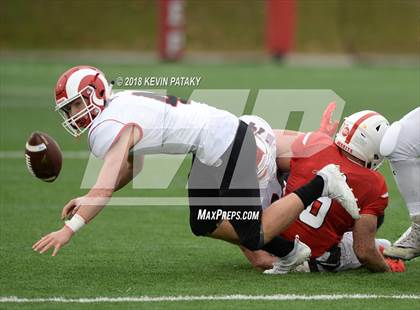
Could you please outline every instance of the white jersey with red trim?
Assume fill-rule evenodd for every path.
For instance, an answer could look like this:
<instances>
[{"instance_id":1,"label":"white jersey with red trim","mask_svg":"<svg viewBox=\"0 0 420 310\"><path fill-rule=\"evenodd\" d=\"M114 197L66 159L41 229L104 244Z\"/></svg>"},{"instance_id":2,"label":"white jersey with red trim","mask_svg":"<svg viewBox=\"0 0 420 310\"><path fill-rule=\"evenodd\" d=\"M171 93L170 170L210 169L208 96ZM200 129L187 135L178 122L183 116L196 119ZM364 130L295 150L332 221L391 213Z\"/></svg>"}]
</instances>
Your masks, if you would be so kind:
<instances>
[{"instance_id":1,"label":"white jersey with red trim","mask_svg":"<svg viewBox=\"0 0 420 310\"><path fill-rule=\"evenodd\" d=\"M275 133L268 123L263 119L254 115L244 115L239 118L250 126L253 131L255 137L257 149L256 159L257 173L259 183L261 203L263 208L270 206L272 202L278 199L282 194L282 188L278 182L276 173L277 169L276 162L276 144Z\"/></svg>"},{"instance_id":2,"label":"white jersey with red trim","mask_svg":"<svg viewBox=\"0 0 420 310\"><path fill-rule=\"evenodd\" d=\"M92 152L96 157L104 158L106 154L125 126L130 125L137 126L141 132L141 139L133 148L133 152L139 152L143 154L185 154L191 152L195 153L197 158L203 163L210 166L218 164L218 160L232 142L236 133L239 121L237 117L230 113L204 104L192 101L185 102L176 97L160 95L148 92L124 91L114 95L110 100L108 105L100 115L96 117L89 131L88 141Z\"/></svg>"}]
</instances>

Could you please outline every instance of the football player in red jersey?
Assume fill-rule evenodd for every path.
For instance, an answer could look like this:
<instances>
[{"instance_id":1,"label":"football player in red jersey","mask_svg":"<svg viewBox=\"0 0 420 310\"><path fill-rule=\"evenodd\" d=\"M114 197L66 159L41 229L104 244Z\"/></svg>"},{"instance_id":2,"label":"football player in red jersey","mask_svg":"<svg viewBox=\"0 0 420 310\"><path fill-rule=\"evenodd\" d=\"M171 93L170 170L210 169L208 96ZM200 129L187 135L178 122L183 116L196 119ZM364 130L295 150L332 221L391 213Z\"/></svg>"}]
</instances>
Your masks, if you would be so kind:
<instances>
[{"instance_id":1,"label":"football player in red jersey","mask_svg":"<svg viewBox=\"0 0 420 310\"><path fill-rule=\"evenodd\" d=\"M342 212L337 202L328 198L322 197L314 202L300 214L298 218L281 236L292 241L297 234L303 242L311 248L313 258L319 257L339 243L345 232L353 231L353 249L359 261L371 271L380 272L390 271L390 263L385 260L375 244L375 236L379 219L383 217L384 211L388 203L388 194L386 184L382 175L375 171L384 160L379 151L380 142L389 125L384 117L373 111L361 111L350 116L345 119L334 141L326 134L319 132L303 134L290 139L291 148L293 153L292 157L282 157L279 149L277 163L279 168L285 170L290 169L290 173L285 191L286 196L308 179L317 171L326 164L333 163L339 165L355 195L360 209L361 219L355 221ZM283 262L261 252L253 253L245 252L253 265L266 266L272 263L274 268L264 271L268 273L284 273ZM278 143L279 148L285 144L284 140ZM284 138L285 134L281 133L280 137Z\"/></svg>"}]
</instances>

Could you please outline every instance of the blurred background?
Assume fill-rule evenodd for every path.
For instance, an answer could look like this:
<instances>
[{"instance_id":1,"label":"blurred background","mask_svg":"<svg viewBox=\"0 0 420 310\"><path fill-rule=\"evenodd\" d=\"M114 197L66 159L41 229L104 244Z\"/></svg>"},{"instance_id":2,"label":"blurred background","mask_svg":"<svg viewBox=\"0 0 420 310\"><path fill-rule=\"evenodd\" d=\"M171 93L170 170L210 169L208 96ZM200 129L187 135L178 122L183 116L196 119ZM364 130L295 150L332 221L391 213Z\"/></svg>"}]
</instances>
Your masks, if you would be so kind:
<instances>
[{"instance_id":1,"label":"blurred background","mask_svg":"<svg viewBox=\"0 0 420 310\"><path fill-rule=\"evenodd\" d=\"M14 141L20 141L33 130L34 124L42 129L63 135L63 143L73 149L73 141L60 130L57 117L50 117L53 104L53 88L59 75L71 66L82 64L98 65L111 81L119 76L202 76L199 88L239 88L251 90L249 101L244 112L250 113L258 90L266 88L285 89L291 88L332 89L347 102L345 114L362 109L377 109L393 121L419 104L419 25L420 1L412 0L198 0L139 0L103 1L1 0L0 5L0 92L3 148L17 148ZM24 108L28 110L34 109L39 112L32 114L33 120L14 130L9 130L17 124L13 116L18 108ZM168 91L187 98L195 87L172 87ZM14 132L4 137L5 131Z\"/></svg>"},{"instance_id":2,"label":"blurred background","mask_svg":"<svg viewBox=\"0 0 420 310\"><path fill-rule=\"evenodd\" d=\"M81 1L48 1L2 0L0 6L0 17L2 24L0 31L0 45L2 49L17 50L108 50L140 52L157 52L162 33L162 25L172 24L173 29L181 25L186 54L197 52L241 53L250 52L266 52L269 44L274 44L275 39L267 37L273 32L291 42L290 47L285 42L286 50L295 53L340 54L356 55L369 53L383 55L418 55L419 26L418 21L420 2L415 0L221 0L143 0L101 1L97 0ZM165 15L173 20L165 22Z\"/></svg>"}]
</instances>

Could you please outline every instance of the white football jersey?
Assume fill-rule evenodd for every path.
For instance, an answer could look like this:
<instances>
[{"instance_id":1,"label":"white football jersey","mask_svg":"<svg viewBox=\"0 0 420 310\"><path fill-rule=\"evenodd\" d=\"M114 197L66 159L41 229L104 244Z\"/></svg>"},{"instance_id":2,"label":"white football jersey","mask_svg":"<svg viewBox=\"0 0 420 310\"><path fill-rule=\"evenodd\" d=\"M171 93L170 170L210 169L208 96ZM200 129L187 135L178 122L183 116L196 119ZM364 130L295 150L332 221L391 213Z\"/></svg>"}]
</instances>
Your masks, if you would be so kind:
<instances>
[{"instance_id":1,"label":"white football jersey","mask_svg":"<svg viewBox=\"0 0 420 310\"><path fill-rule=\"evenodd\" d=\"M260 195L262 207L264 209L268 207L275 201L281 198L283 194L282 192L282 188L276 176L273 176L269 181L266 187L260 188Z\"/></svg>"},{"instance_id":2,"label":"white football jersey","mask_svg":"<svg viewBox=\"0 0 420 310\"><path fill-rule=\"evenodd\" d=\"M142 136L140 140L133 148L133 152L144 154L183 154L191 152L203 163L210 166L220 164L218 160L232 142L236 133L239 121L237 117L230 113L198 102L190 101L185 105L174 97L168 98L164 96L147 92L123 91L112 96L108 105L99 116L95 118L89 131L88 140L91 151L97 158L103 158L119 135L123 128L128 125L134 125L141 129Z\"/></svg>"},{"instance_id":3,"label":"white football jersey","mask_svg":"<svg viewBox=\"0 0 420 310\"><path fill-rule=\"evenodd\" d=\"M277 179L276 170L277 172L276 159L276 141L274 131L264 119L254 115L244 115L239 118L250 126L249 127L253 129L257 147L257 174L259 182L260 196L263 209L272 204L271 202L273 195L282 196L282 189Z\"/></svg>"}]
</instances>

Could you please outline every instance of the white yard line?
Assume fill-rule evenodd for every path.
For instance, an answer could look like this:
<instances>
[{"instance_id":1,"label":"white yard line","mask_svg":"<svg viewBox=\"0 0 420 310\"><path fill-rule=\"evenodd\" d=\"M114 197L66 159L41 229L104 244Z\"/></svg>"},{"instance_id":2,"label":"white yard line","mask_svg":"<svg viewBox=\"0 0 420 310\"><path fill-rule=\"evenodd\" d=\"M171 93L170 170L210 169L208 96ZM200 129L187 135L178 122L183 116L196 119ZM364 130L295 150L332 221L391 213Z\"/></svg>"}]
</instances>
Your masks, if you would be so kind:
<instances>
[{"instance_id":1,"label":"white yard line","mask_svg":"<svg viewBox=\"0 0 420 310\"><path fill-rule=\"evenodd\" d=\"M0 297L0 303L43 303L47 302L66 303L113 303L118 302L122 303L133 302L165 302L188 301L246 301L253 300L276 301L311 301L316 300L323 301L338 300L365 299L369 300L376 299L420 300L420 295L385 295L363 294L342 294L320 295L301 295L289 294L267 295L241 295L237 295L195 296L161 296L115 297L78 298L51 297L43 298L26 298L13 296L5 297Z\"/></svg>"}]
</instances>

